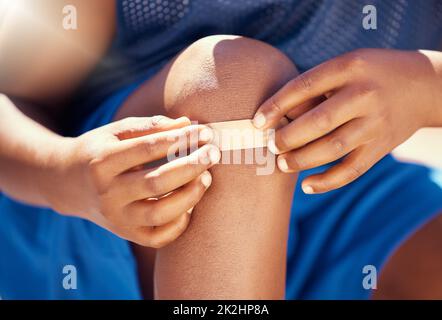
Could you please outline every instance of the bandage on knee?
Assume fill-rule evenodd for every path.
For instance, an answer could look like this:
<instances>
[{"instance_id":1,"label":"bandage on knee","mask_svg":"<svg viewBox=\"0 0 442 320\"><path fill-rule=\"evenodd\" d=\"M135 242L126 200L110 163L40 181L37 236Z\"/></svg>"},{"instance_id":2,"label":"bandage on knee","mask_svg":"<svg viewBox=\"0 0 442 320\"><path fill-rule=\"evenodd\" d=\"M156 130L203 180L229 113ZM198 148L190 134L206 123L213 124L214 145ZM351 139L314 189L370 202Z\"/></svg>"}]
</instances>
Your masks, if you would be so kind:
<instances>
[{"instance_id":1,"label":"bandage on knee","mask_svg":"<svg viewBox=\"0 0 442 320\"><path fill-rule=\"evenodd\" d=\"M247 119L245 120L239 120L211 123L205 124L214 131L214 137L212 144L218 146L221 151L248 149L266 147L269 139L274 133L274 129L261 130L254 127L252 120ZM281 121L279 127L283 126L288 123L287 119L284 117Z\"/></svg>"}]
</instances>

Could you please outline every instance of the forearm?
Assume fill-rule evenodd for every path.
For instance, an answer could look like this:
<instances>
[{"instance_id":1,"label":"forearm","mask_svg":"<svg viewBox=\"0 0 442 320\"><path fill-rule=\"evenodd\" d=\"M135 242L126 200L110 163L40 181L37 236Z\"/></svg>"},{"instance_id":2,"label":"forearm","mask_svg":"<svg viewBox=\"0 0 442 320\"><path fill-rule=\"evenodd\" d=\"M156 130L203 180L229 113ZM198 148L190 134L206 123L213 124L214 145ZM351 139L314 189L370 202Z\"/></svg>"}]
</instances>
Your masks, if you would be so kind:
<instances>
[{"instance_id":1,"label":"forearm","mask_svg":"<svg viewBox=\"0 0 442 320\"><path fill-rule=\"evenodd\" d=\"M33 205L48 206L49 204L44 194L47 189L55 184L56 180L54 171L60 158L59 156L63 151L65 144L69 139L61 137L28 117L4 95L0 95L0 189L7 194L16 199Z\"/></svg>"}]
</instances>

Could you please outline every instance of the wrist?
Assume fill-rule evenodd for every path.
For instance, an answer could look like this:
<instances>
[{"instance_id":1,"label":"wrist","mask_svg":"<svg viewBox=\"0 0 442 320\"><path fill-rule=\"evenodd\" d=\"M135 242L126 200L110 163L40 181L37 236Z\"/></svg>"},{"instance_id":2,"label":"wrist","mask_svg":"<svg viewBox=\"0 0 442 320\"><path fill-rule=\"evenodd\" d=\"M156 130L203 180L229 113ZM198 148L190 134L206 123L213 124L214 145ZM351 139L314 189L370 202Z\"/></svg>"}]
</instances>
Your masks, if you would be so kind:
<instances>
[{"instance_id":1,"label":"wrist","mask_svg":"<svg viewBox=\"0 0 442 320\"><path fill-rule=\"evenodd\" d=\"M72 152L75 144L75 138L69 138L58 136L51 143L51 147L47 155L42 161L41 168L36 171L40 173L39 182L40 180L40 197L43 199L47 206L61 213L63 213L61 209L65 200L64 194L66 193L67 185L66 185L69 181L68 175Z\"/></svg>"}]
</instances>

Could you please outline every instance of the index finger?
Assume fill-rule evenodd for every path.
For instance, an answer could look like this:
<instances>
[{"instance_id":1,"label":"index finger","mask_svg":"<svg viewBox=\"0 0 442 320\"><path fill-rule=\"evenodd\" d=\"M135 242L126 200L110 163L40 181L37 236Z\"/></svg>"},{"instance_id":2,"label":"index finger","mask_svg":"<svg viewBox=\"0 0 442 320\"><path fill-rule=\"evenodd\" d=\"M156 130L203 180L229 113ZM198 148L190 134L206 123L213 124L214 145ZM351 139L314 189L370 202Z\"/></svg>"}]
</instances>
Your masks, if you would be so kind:
<instances>
[{"instance_id":1,"label":"index finger","mask_svg":"<svg viewBox=\"0 0 442 320\"><path fill-rule=\"evenodd\" d=\"M339 57L321 64L301 74L287 83L278 91L261 105L258 109L254 117L253 122L256 127L260 129L265 129L270 128L277 124L279 120L297 106L303 104L309 100L320 96L343 85L346 80L346 74L343 67L344 57Z\"/></svg>"},{"instance_id":2,"label":"index finger","mask_svg":"<svg viewBox=\"0 0 442 320\"><path fill-rule=\"evenodd\" d=\"M108 174L117 175L130 169L137 166L161 159L176 152L199 146L210 142L213 137L213 133L211 129L203 125L192 125L183 128L160 132L136 138L119 141L108 151L106 165Z\"/></svg>"}]
</instances>

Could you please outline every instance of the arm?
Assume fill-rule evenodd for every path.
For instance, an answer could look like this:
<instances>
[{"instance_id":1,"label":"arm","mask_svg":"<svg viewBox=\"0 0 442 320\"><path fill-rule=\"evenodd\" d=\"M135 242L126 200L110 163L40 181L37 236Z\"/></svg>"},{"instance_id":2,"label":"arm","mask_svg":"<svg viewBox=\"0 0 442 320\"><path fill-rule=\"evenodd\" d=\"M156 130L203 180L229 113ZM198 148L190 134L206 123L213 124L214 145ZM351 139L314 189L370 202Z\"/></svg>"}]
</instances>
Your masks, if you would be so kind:
<instances>
[{"instance_id":1,"label":"arm","mask_svg":"<svg viewBox=\"0 0 442 320\"><path fill-rule=\"evenodd\" d=\"M50 116L63 111L63 103L90 71L109 45L113 35L114 7L110 1L86 1L82 0L66 1L45 0L37 2L10 1L2 4L2 21L0 29L0 94L0 134L0 189L19 200L36 205L49 206L48 199L42 194L51 193L50 189L56 186L58 162L71 140L58 135L47 128L56 129L55 118ZM62 29L62 8L68 4L72 4L77 8L80 28L75 31ZM13 97L14 103L3 94Z\"/></svg>"},{"instance_id":2,"label":"arm","mask_svg":"<svg viewBox=\"0 0 442 320\"><path fill-rule=\"evenodd\" d=\"M100 0L95 1L79 0L60 0L20 1L5 1L2 5L0 32L0 92L42 105L53 105L68 98L101 58L111 43L115 30L115 6L114 1ZM65 30L62 23L64 18L63 9L67 5L72 5L77 9L78 29L74 30Z\"/></svg>"},{"instance_id":3,"label":"arm","mask_svg":"<svg viewBox=\"0 0 442 320\"><path fill-rule=\"evenodd\" d=\"M208 187L206 182L210 175L206 170L214 163L192 165L196 158L207 158L212 147L204 145L189 156L162 166L147 169L142 166L166 156L170 146L178 141L187 143L190 136L196 136L200 145L207 143L199 135L204 126L190 126L190 121L184 117L176 120L165 117L131 118L109 124L72 139L61 137L23 114L6 95L1 95L0 160L0 188L9 195L26 203L50 207L61 214L77 216L91 221L121 237L145 246L158 247L163 246L178 237L187 227L190 217L187 211L197 203ZM5 70L0 77L0 91L27 102L28 110L38 110L33 105L43 106L43 110L56 110L71 94L100 57L112 39L114 16L114 3L106 0L93 1L79 0L69 2L77 7L79 20L79 29L75 31L62 30L62 7L68 1L48 0L43 2L28 2L22 7L23 2L13 2L21 12L9 11L2 23L0 42L0 70ZM166 193L171 196L159 198Z\"/></svg>"},{"instance_id":4,"label":"arm","mask_svg":"<svg viewBox=\"0 0 442 320\"><path fill-rule=\"evenodd\" d=\"M0 189L14 198L30 204L42 206L49 206L48 199L44 196L49 190L57 185L56 181L57 177L54 170L57 166L57 161L63 157L59 156L64 152L66 147L69 143L70 139L59 136L43 126L26 116L4 95L0 95Z\"/></svg>"}]
</instances>

